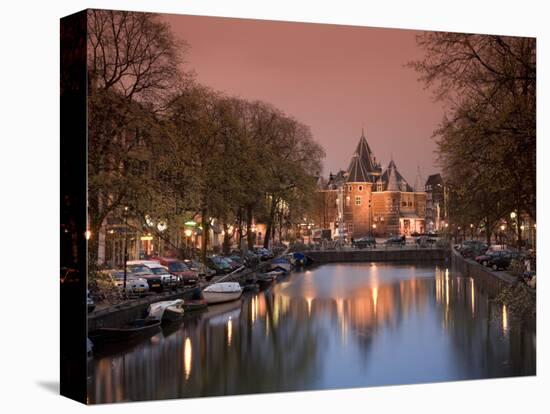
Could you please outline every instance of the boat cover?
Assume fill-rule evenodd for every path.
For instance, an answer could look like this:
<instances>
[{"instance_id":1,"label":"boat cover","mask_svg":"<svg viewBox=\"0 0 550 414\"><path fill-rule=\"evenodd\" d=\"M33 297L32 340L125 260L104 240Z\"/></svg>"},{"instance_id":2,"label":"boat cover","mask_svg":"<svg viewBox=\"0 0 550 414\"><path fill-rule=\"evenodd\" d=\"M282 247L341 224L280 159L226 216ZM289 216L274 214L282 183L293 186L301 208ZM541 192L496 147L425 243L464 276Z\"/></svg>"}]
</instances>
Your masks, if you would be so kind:
<instances>
[{"instance_id":1,"label":"boat cover","mask_svg":"<svg viewBox=\"0 0 550 414\"><path fill-rule=\"evenodd\" d=\"M163 301L154 303L149 305L148 312L148 317L156 319L161 320L164 313L165 309L171 306L175 306L182 305L184 301L180 299L169 301Z\"/></svg>"},{"instance_id":2,"label":"boat cover","mask_svg":"<svg viewBox=\"0 0 550 414\"><path fill-rule=\"evenodd\" d=\"M221 282L219 283L215 283L211 285L204 289L204 293L205 292L228 293L241 291L241 288L238 282Z\"/></svg>"}]
</instances>

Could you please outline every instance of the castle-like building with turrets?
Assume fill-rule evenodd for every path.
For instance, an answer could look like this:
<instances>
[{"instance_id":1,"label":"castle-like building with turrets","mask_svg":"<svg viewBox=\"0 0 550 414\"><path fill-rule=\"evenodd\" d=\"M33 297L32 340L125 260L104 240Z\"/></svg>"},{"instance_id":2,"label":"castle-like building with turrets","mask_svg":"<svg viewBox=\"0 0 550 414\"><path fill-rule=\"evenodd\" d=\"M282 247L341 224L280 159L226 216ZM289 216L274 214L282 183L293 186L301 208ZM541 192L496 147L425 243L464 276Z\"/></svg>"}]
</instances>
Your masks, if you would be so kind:
<instances>
[{"instance_id":1,"label":"castle-like building with turrets","mask_svg":"<svg viewBox=\"0 0 550 414\"><path fill-rule=\"evenodd\" d=\"M424 233L425 229L426 199L427 196L419 171L413 187L405 180L392 159L384 171L374 156L363 132L346 172L342 170L336 174L330 174L328 180L322 177L319 180L318 196L313 219L318 227L332 230L333 238L339 235L339 228L343 226L343 234L349 239L371 234L377 236L402 235L410 235L414 233Z\"/></svg>"}]
</instances>

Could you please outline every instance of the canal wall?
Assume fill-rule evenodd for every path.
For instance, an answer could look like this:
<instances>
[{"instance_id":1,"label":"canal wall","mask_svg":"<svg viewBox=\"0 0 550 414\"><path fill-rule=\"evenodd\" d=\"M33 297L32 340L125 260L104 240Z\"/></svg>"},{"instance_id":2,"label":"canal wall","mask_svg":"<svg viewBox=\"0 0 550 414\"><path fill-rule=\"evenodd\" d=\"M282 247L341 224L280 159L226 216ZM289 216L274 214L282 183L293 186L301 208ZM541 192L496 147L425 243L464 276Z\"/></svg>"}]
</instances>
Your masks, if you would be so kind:
<instances>
[{"instance_id":1,"label":"canal wall","mask_svg":"<svg viewBox=\"0 0 550 414\"><path fill-rule=\"evenodd\" d=\"M481 284L490 297L494 297L500 293L504 289L514 284L517 280L517 278L504 271L495 271L472 260L463 258L454 248L451 254L453 267L465 277L472 277L477 282L481 283Z\"/></svg>"},{"instance_id":2,"label":"canal wall","mask_svg":"<svg viewBox=\"0 0 550 414\"><path fill-rule=\"evenodd\" d=\"M463 258L460 253L453 249L451 262L454 269L467 277L472 277L481 290L487 294L490 299L497 303L506 305L514 314L518 316L531 327L531 329L536 330L536 290L529 287L524 283L518 283L518 278L505 271L494 271L470 259Z\"/></svg>"},{"instance_id":3,"label":"canal wall","mask_svg":"<svg viewBox=\"0 0 550 414\"><path fill-rule=\"evenodd\" d=\"M430 248L422 249L407 249L392 249L385 250L371 249L336 250L314 251L309 251L304 253L316 263L320 264L324 263L343 262L382 262L386 261L399 262L430 261L440 261L450 257L450 251L443 249L435 249Z\"/></svg>"}]
</instances>

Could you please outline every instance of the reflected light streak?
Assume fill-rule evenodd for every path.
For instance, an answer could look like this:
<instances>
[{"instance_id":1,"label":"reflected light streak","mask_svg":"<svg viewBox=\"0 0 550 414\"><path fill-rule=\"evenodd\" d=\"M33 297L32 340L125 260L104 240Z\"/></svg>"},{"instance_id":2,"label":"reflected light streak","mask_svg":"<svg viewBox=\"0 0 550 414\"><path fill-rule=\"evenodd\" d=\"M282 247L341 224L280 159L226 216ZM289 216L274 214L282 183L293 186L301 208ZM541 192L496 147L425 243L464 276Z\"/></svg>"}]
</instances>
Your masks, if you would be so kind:
<instances>
[{"instance_id":1,"label":"reflected light streak","mask_svg":"<svg viewBox=\"0 0 550 414\"><path fill-rule=\"evenodd\" d=\"M312 302L313 298L311 297L307 297L305 298L307 303L308 315L312 314L311 313Z\"/></svg>"},{"instance_id":2,"label":"reflected light streak","mask_svg":"<svg viewBox=\"0 0 550 414\"><path fill-rule=\"evenodd\" d=\"M258 312L258 300L257 296L254 296L251 301L251 318L253 325L255 321L256 321Z\"/></svg>"},{"instance_id":3,"label":"reflected light streak","mask_svg":"<svg viewBox=\"0 0 550 414\"><path fill-rule=\"evenodd\" d=\"M508 330L508 318L506 305L503 304L502 311L502 323L503 331L506 333Z\"/></svg>"},{"instance_id":4,"label":"reflected light streak","mask_svg":"<svg viewBox=\"0 0 550 414\"><path fill-rule=\"evenodd\" d=\"M472 277L470 280L471 299L472 316L475 312L475 298L474 281Z\"/></svg>"},{"instance_id":5,"label":"reflected light streak","mask_svg":"<svg viewBox=\"0 0 550 414\"><path fill-rule=\"evenodd\" d=\"M231 346L232 336L232 321L231 317L230 317L227 323L227 338L228 346Z\"/></svg>"},{"instance_id":6,"label":"reflected light streak","mask_svg":"<svg viewBox=\"0 0 550 414\"><path fill-rule=\"evenodd\" d=\"M184 347L184 367L185 379L188 380L190 375L191 370L192 358L192 349L191 342L189 337L188 336L185 340Z\"/></svg>"},{"instance_id":7,"label":"reflected light streak","mask_svg":"<svg viewBox=\"0 0 550 414\"><path fill-rule=\"evenodd\" d=\"M372 290L372 295L374 311L376 314L377 309L377 305L378 291L378 287L373 287Z\"/></svg>"},{"instance_id":8,"label":"reflected light streak","mask_svg":"<svg viewBox=\"0 0 550 414\"><path fill-rule=\"evenodd\" d=\"M445 288L446 304L448 307L449 303L449 273L448 269L446 269L445 274Z\"/></svg>"}]
</instances>

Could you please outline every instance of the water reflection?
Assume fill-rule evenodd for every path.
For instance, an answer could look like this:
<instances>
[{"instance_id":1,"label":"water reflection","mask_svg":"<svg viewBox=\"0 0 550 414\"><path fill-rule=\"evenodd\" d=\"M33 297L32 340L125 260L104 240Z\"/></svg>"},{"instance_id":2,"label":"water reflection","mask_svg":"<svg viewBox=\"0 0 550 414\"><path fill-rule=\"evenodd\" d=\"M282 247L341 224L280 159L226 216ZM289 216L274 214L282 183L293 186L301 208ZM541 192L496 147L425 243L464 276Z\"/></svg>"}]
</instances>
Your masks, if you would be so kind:
<instances>
[{"instance_id":1,"label":"water reflection","mask_svg":"<svg viewBox=\"0 0 550 414\"><path fill-rule=\"evenodd\" d=\"M244 300L212 307L205 313L187 317L180 326L163 328L163 332L129 349L114 349L110 352L94 356L89 391L91 402L104 402L267 392L423 382L535 374L535 333L512 317L506 308L493 305L481 286L447 268L400 265L339 264L325 266L292 275L285 283L278 284L268 291L245 296Z\"/></svg>"}]
</instances>

